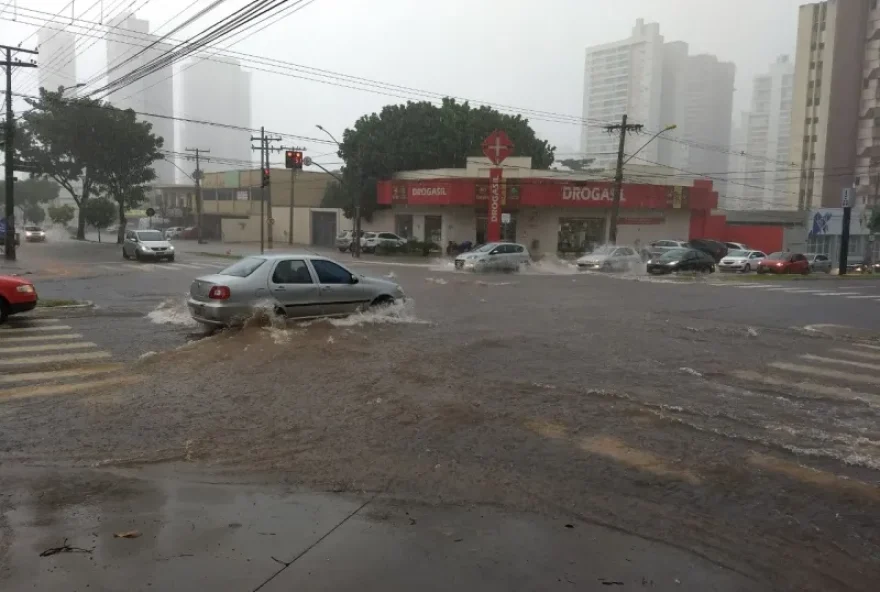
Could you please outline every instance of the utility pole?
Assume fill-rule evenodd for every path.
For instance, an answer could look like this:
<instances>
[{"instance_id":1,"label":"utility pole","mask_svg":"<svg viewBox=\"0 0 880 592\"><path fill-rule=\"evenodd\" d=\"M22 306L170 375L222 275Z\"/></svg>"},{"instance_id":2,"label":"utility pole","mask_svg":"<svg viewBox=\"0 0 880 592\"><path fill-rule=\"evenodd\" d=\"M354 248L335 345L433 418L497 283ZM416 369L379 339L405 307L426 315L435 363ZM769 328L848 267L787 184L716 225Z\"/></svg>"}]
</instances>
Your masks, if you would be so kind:
<instances>
[{"instance_id":1,"label":"utility pole","mask_svg":"<svg viewBox=\"0 0 880 592\"><path fill-rule=\"evenodd\" d=\"M16 261L14 207L14 122L12 106L12 67L26 67L37 68L36 62L30 62L12 61L13 52L18 52L37 55L37 51L0 45L0 49L5 50L5 61L1 63L6 69L6 124L4 144L5 152L5 188L6 192L5 201L5 259L12 261Z\"/></svg>"},{"instance_id":2,"label":"utility pole","mask_svg":"<svg viewBox=\"0 0 880 592\"><path fill-rule=\"evenodd\" d=\"M195 156L194 158L196 167L193 176L195 182L197 221L197 240L198 244L204 244L202 224L203 220L203 203L202 199L201 186L200 182L204 175L200 168L200 154L210 153L210 149L189 148L185 148L185 152L194 152Z\"/></svg>"},{"instance_id":3,"label":"utility pole","mask_svg":"<svg viewBox=\"0 0 880 592\"><path fill-rule=\"evenodd\" d=\"M626 133L633 131L638 132L642 130L643 126L639 124L627 124L628 117L627 114L623 114L621 123L605 126L606 131L610 133L619 132L620 135L616 170L613 188L613 198L609 232L609 242L616 245L619 213L622 189Z\"/></svg>"},{"instance_id":4,"label":"utility pole","mask_svg":"<svg viewBox=\"0 0 880 592\"><path fill-rule=\"evenodd\" d=\"M289 222L288 239L288 244L293 246L294 228L295 185L296 175L297 171L302 169L303 165L303 153L307 148L294 146L290 147L284 146L275 148L274 146L271 150L280 152L285 151L285 167L290 169L291 173L290 178Z\"/></svg>"},{"instance_id":5,"label":"utility pole","mask_svg":"<svg viewBox=\"0 0 880 592\"><path fill-rule=\"evenodd\" d=\"M851 188L844 188L842 192L841 204L842 208L842 220L841 237L839 259L839 275L846 275L847 271L848 255L850 236L850 228L852 207L856 197L855 187Z\"/></svg>"},{"instance_id":6,"label":"utility pole","mask_svg":"<svg viewBox=\"0 0 880 592\"><path fill-rule=\"evenodd\" d=\"M264 244L267 243L266 248L273 249L273 234L274 220L272 211L269 159L270 143L280 141L281 137L267 137L265 133L265 128L261 126L260 137L251 136L251 141L260 141L260 148L252 146L252 150L260 149L261 161L261 206L260 219L261 253L264 253ZM267 221L269 226L267 240L265 228Z\"/></svg>"}]
</instances>

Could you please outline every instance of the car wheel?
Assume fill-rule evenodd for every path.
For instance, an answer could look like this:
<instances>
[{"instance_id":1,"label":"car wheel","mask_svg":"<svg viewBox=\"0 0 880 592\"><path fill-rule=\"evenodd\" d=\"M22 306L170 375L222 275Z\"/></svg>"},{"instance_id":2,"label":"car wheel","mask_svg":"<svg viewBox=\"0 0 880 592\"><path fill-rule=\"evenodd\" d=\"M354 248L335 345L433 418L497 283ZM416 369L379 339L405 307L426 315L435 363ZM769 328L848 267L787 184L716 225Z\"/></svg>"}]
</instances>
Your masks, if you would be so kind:
<instances>
[{"instance_id":1,"label":"car wheel","mask_svg":"<svg viewBox=\"0 0 880 592\"><path fill-rule=\"evenodd\" d=\"M123 247L122 252L122 256L124 260L128 260L131 259Z\"/></svg>"},{"instance_id":2,"label":"car wheel","mask_svg":"<svg viewBox=\"0 0 880 592\"><path fill-rule=\"evenodd\" d=\"M751 269L750 264L746 263L743 269L743 273L747 273L751 272Z\"/></svg>"},{"instance_id":3,"label":"car wheel","mask_svg":"<svg viewBox=\"0 0 880 592\"><path fill-rule=\"evenodd\" d=\"M173 263L175 260L175 256L173 255L169 257L168 260L169 263Z\"/></svg>"},{"instance_id":4,"label":"car wheel","mask_svg":"<svg viewBox=\"0 0 880 592\"><path fill-rule=\"evenodd\" d=\"M136 251L135 254L135 258L138 262L142 261L142 258L139 251Z\"/></svg>"},{"instance_id":5,"label":"car wheel","mask_svg":"<svg viewBox=\"0 0 880 592\"><path fill-rule=\"evenodd\" d=\"M0 297L0 324L2 324L8 319L9 313L9 306L4 298Z\"/></svg>"},{"instance_id":6,"label":"car wheel","mask_svg":"<svg viewBox=\"0 0 880 592\"><path fill-rule=\"evenodd\" d=\"M391 296L385 295L381 295L372 301L369 308L378 309L383 309L388 307L394 304L394 300Z\"/></svg>"}]
</instances>

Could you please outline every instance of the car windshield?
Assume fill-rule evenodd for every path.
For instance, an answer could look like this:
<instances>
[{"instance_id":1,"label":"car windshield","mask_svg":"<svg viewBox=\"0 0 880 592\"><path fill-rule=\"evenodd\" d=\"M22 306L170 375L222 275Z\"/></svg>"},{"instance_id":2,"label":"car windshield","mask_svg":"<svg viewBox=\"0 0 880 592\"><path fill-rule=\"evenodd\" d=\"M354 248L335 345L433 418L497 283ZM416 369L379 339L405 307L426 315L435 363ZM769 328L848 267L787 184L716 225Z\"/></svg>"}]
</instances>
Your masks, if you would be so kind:
<instances>
[{"instance_id":1,"label":"car windshield","mask_svg":"<svg viewBox=\"0 0 880 592\"><path fill-rule=\"evenodd\" d=\"M749 253L747 252L749 251L741 250L733 250L728 253L728 257L747 257Z\"/></svg>"},{"instance_id":2,"label":"car windshield","mask_svg":"<svg viewBox=\"0 0 880 592\"><path fill-rule=\"evenodd\" d=\"M39 227L33 226L28 226L24 228L27 231L38 231L36 232L43 230Z\"/></svg>"},{"instance_id":3,"label":"car windshield","mask_svg":"<svg viewBox=\"0 0 880 592\"><path fill-rule=\"evenodd\" d=\"M786 259L788 254L784 252L776 252L771 254L766 258L769 260L782 260Z\"/></svg>"},{"instance_id":4,"label":"car windshield","mask_svg":"<svg viewBox=\"0 0 880 592\"><path fill-rule=\"evenodd\" d=\"M595 248L590 254L595 255L609 255L613 253L616 247L606 245Z\"/></svg>"},{"instance_id":5,"label":"car windshield","mask_svg":"<svg viewBox=\"0 0 880 592\"><path fill-rule=\"evenodd\" d=\"M217 274L238 277L248 277L261 266L266 262L266 259L258 257L247 257L224 269Z\"/></svg>"},{"instance_id":6,"label":"car windshield","mask_svg":"<svg viewBox=\"0 0 880 592\"><path fill-rule=\"evenodd\" d=\"M499 244L497 243L487 243L473 250L473 252L488 252L495 248Z\"/></svg>"},{"instance_id":7,"label":"car windshield","mask_svg":"<svg viewBox=\"0 0 880 592\"><path fill-rule=\"evenodd\" d=\"M162 233L158 231L152 230L154 231L141 231L137 233L138 239L142 241L160 241L164 240Z\"/></svg>"},{"instance_id":8,"label":"car windshield","mask_svg":"<svg viewBox=\"0 0 880 592\"><path fill-rule=\"evenodd\" d=\"M658 258L661 260L675 260L680 258L689 251L689 249L679 248L675 248L666 252Z\"/></svg>"}]
</instances>

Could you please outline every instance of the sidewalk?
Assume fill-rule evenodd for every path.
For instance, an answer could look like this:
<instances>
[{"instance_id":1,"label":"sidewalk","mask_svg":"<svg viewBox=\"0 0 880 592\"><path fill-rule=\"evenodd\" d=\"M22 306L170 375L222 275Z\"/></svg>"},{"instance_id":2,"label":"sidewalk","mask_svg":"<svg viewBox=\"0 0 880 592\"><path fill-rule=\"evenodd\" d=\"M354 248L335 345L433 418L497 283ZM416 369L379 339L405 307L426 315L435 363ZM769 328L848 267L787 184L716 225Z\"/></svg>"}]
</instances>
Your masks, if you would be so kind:
<instances>
[{"instance_id":1,"label":"sidewalk","mask_svg":"<svg viewBox=\"0 0 880 592\"><path fill-rule=\"evenodd\" d=\"M434 591L601 590L606 588L699 591L765 590L764 585L676 548L568 518L550 519L484 507L442 507L394 502L368 495L358 496L288 492L290 487L232 484L207 484L205 475L188 478L158 467L141 472L67 471L19 468L6 469L2 487L7 496L3 537L0 541L0 589L53 591L208 590L218 592L316 590L388 592L418 590Z\"/></svg>"}]
</instances>

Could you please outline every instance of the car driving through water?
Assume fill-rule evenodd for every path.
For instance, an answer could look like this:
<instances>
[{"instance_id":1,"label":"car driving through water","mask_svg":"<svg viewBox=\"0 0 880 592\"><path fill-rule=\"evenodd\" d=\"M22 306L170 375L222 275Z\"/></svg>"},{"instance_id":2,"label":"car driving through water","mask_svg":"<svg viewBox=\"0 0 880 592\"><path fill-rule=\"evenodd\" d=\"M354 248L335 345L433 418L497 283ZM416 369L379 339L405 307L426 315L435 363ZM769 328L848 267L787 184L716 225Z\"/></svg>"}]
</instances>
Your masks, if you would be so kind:
<instances>
[{"instance_id":1,"label":"car driving through water","mask_svg":"<svg viewBox=\"0 0 880 592\"><path fill-rule=\"evenodd\" d=\"M372 278L351 271L334 261L313 254L267 254L246 257L217 273L196 278L191 284L188 305L191 316L200 323L210 326L228 326L236 324L251 316L258 309L268 309L280 316L299 319L347 315L370 307L389 305L405 297L401 285L386 279Z\"/></svg>"},{"instance_id":2,"label":"car driving through water","mask_svg":"<svg viewBox=\"0 0 880 592\"><path fill-rule=\"evenodd\" d=\"M458 255L453 262L456 269L478 272L487 271L517 271L531 263L531 257L529 251L524 245L516 243L500 242L492 242L480 246L471 251Z\"/></svg>"}]
</instances>

